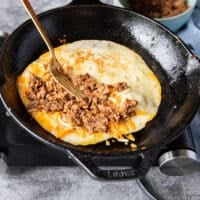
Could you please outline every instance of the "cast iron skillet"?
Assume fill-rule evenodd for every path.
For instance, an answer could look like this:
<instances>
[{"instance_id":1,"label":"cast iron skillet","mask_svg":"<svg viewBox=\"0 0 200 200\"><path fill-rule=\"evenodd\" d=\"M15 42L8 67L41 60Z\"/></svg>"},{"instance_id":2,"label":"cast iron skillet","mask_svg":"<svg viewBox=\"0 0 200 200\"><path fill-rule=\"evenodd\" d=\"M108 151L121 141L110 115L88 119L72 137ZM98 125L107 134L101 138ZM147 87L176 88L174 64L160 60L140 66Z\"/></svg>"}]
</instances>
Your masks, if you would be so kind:
<instances>
[{"instance_id":1,"label":"cast iron skillet","mask_svg":"<svg viewBox=\"0 0 200 200\"><path fill-rule=\"evenodd\" d=\"M124 45L134 50L142 56L158 77L162 86L162 102L157 117L152 121L141 131L135 134L138 147L138 151L134 151L127 146L117 143L107 147L103 143L86 147L78 146L74 146L63 142L51 135L39 126L26 111L18 95L16 87L16 78L23 70L26 66L47 50L37 31L30 20L23 24L9 36L1 51L0 58L0 83L1 99L15 121L30 134L47 145L57 148L69 155L91 175L98 178L107 179L137 178L143 176L152 165L162 147L173 140L179 135L181 130L189 123L196 111L199 101L199 89L200 65L196 57L191 54L187 48L179 38L162 26L154 21L131 11L106 5L72 5L51 10L40 15L40 19L55 47L60 44L58 39L66 35L67 41L70 42L83 39L89 39L110 40ZM130 167L121 170L113 169L106 170L99 167L97 161L101 158L106 159L110 162L115 163L117 159L122 159L126 165ZM90 2L78 0L73 2L73 4L82 2L86 3ZM147 148L142 150L142 146Z\"/></svg>"}]
</instances>

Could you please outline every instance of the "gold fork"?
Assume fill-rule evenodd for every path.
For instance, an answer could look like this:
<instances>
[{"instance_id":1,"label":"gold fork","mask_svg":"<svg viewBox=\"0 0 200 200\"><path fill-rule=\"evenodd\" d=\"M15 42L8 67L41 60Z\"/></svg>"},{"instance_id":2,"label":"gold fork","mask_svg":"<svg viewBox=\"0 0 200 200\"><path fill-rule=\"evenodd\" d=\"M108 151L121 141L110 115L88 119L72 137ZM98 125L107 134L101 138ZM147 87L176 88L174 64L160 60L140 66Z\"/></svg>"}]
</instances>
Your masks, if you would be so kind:
<instances>
[{"instance_id":1,"label":"gold fork","mask_svg":"<svg viewBox=\"0 0 200 200\"><path fill-rule=\"evenodd\" d=\"M45 31L40 23L38 18L35 13L29 1L27 0L21 0L22 3L27 12L31 18L34 24L41 36L45 43L48 48L51 55L51 60L49 64L49 67L52 74L55 79L66 89L72 94L75 96L83 99L85 100L89 99L75 86L74 86L68 77L62 73L61 73L57 70L59 69L61 65L56 58L55 54L54 49Z\"/></svg>"}]
</instances>

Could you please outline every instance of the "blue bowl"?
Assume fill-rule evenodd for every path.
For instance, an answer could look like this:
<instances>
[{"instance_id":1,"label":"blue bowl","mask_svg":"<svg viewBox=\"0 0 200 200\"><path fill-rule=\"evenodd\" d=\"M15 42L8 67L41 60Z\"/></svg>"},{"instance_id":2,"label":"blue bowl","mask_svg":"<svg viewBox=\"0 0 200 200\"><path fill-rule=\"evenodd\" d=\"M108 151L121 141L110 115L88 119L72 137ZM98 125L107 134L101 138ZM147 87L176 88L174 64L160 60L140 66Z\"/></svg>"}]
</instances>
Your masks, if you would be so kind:
<instances>
[{"instance_id":1,"label":"blue bowl","mask_svg":"<svg viewBox=\"0 0 200 200\"><path fill-rule=\"evenodd\" d=\"M180 14L172 17L156 18L154 18L154 19L168 28L172 31L175 32L181 28L184 24L188 22L194 10L195 6L197 2L197 0L185 0L187 1L188 9ZM130 10L130 6L127 0L114 0L112 1L112 5L113 5L121 7L129 8Z\"/></svg>"},{"instance_id":2,"label":"blue bowl","mask_svg":"<svg viewBox=\"0 0 200 200\"><path fill-rule=\"evenodd\" d=\"M197 0L187 0L187 3L189 8L185 11L178 15L171 17L159 18L155 18L155 20L166 26L168 28L174 32L178 31L184 24L188 22L194 10L195 6L197 2Z\"/></svg>"}]
</instances>

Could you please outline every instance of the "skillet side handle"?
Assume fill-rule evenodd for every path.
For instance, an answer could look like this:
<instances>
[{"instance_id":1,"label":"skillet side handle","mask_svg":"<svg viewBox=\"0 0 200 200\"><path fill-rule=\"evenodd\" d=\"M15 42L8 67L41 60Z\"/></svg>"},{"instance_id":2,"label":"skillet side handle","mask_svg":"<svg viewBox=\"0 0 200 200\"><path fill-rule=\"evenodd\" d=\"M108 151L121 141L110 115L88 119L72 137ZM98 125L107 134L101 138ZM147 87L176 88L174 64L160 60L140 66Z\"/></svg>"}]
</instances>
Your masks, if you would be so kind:
<instances>
[{"instance_id":1,"label":"skillet side handle","mask_svg":"<svg viewBox=\"0 0 200 200\"><path fill-rule=\"evenodd\" d=\"M92 4L99 5L106 5L99 0L74 0L68 5L82 5L87 4L94 5Z\"/></svg>"},{"instance_id":2,"label":"skillet side handle","mask_svg":"<svg viewBox=\"0 0 200 200\"><path fill-rule=\"evenodd\" d=\"M141 159L139 166L136 169L132 167L133 168L127 169L111 169L107 170L101 169L93 162L93 156L89 155L83 157L83 156L76 152L68 151L69 156L80 166L92 177L99 180L118 180L133 179L140 178L144 176L155 161L157 157L159 152L157 148L152 150L144 151L133 157L134 160L136 157L140 157Z\"/></svg>"},{"instance_id":3,"label":"skillet side handle","mask_svg":"<svg viewBox=\"0 0 200 200\"><path fill-rule=\"evenodd\" d=\"M5 78L3 74L2 63L0 61L0 86L2 86L5 82Z\"/></svg>"},{"instance_id":4,"label":"skillet side handle","mask_svg":"<svg viewBox=\"0 0 200 200\"><path fill-rule=\"evenodd\" d=\"M1 47L8 36L10 34L0 31L0 49ZM0 62L0 85L2 85L5 81L4 75L3 74L3 70L1 65L3 64ZM2 58L1 60L3 60Z\"/></svg>"}]
</instances>

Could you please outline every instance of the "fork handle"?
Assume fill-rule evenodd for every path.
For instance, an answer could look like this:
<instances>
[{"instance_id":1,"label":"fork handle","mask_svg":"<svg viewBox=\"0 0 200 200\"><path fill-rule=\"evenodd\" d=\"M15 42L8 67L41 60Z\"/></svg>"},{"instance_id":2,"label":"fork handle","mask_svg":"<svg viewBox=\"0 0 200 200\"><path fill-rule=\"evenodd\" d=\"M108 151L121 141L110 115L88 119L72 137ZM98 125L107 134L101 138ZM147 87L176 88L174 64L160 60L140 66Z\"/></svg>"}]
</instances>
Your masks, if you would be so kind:
<instances>
[{"instance_id":1,"label":"fork handle","mask_svg":"<svg viewBox=\"0 0 200 200\"><path fill-rule=\"evenodd\" d=\"M44 29L39 21L39 20L30 2L28 1L30 0L21 0L22 3L27 12L31 18L37 29L47 46L52 56L52 58L55 58L55 54L53 48L53 46L46 33Z\"/></svg>"}]
</instances>

